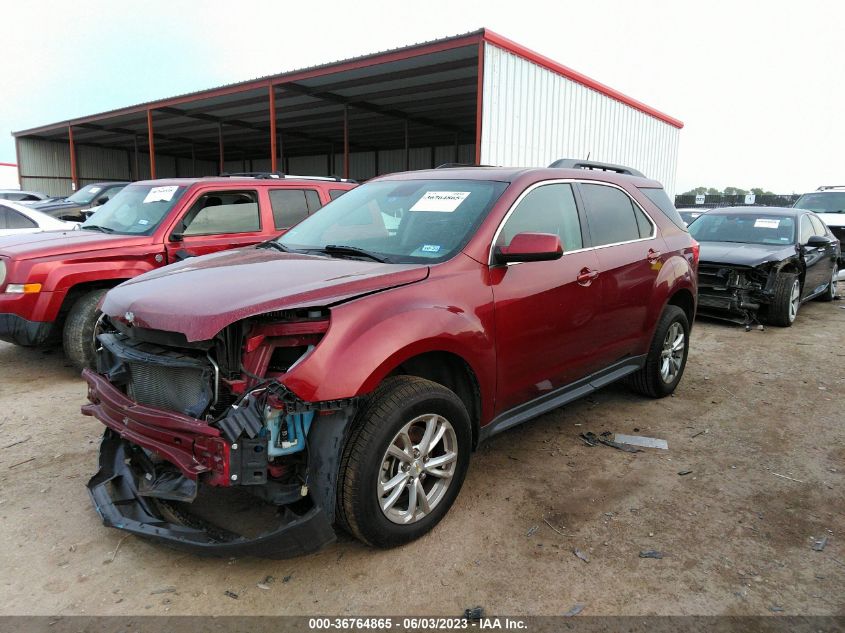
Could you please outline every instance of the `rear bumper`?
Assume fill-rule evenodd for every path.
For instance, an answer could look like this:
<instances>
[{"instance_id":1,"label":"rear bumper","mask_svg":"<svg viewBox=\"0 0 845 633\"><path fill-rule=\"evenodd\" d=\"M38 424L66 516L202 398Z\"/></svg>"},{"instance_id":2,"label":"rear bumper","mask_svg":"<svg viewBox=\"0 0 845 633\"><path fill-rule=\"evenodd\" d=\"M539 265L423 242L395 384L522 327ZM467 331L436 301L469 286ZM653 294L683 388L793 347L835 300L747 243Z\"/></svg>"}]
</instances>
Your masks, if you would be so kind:
<instances>
[{"instance_id":1,"label":"rear bumper","mask_svg":"<svg viewBox=\"0 0 845 633\"><path fill-rule=\"evenodd\" d=\"M30 321L16 314L8 313L0 313L0 340L23 346L35 346L42 345L50 340L55 330L55 324L51 322Z\"/></svg>"},{"instance_id":2,"label":"rear bumper","mask_svg":"<svg viewBox=\"0 0 845 633\"><path fill-rule=\"evenodd\" d=\"M192 521L184 508L187 504L179 504L178 514L187 520L180 522L166 518L161 511L162 501L139 495L137 476L129 464L132 450L131 444L109 428L105 432L100 448L99 471L88 483L89 494L105 526L118 528L133 534L161 542L169 546L203 555L220 556L252 556L277 559L294 557L316 551L336 539L329 519L319 506L313 505L301 515L286 509L280 516L280 526L256 537L250 538L218 528L201 520Z\"/></svg>"}]
</instances>

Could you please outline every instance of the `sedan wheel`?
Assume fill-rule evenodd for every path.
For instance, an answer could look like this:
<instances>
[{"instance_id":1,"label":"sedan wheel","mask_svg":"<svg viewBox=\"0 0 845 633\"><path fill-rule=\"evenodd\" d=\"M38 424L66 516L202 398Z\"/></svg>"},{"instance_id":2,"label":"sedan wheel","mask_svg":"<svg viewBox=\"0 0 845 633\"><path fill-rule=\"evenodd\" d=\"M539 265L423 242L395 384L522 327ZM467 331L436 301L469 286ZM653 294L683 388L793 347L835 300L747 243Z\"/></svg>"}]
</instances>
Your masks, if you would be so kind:
<instances>
[{"instance_id":1,"label":"sedan wheel","mask_svg":"<svg viewBox=\"0 0 845 633\"><path fill-rule=\"evenodd\" d=\"M796 278L793 284L790 297L789 312L789 321L794 323L800 304L800 282Z\"/></svg>"},{"instance_id":2,"label":"sedan wheel","mask_svg":"<svg viewBox=\"0 0 845 633\"><path fill-rule=\"evenodd\" d=\"M665 383L670 384L674 382L680 370L683 363L685 352L685 334L682 325L678 322L673 322L668 330L663 343L661 358L660 374L662 379Z\"/></svg>"}]
</instances>

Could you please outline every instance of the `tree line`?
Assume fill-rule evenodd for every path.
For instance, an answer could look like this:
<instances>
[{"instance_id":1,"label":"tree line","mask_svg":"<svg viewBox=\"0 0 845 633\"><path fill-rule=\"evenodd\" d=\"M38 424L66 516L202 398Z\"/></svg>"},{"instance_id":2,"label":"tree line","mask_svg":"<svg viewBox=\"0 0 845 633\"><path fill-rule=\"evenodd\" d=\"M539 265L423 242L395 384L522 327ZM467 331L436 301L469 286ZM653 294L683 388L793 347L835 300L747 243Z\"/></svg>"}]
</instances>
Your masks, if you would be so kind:
<instances>
[{"instance_id":1,"label":"tree line","mask_svg":"<svg viewBox=\"0 0 845 633\"><path fill-rule=\"evenodd\" d=\"M745 195L749 194L762 195L775 195L773 192L759 188L751 188L750 190L734 187L726 187L723 191L712 187L702 187L698 187L679 195L698 195L702 194L709 195Z\"/></svg>"}]
</instances>

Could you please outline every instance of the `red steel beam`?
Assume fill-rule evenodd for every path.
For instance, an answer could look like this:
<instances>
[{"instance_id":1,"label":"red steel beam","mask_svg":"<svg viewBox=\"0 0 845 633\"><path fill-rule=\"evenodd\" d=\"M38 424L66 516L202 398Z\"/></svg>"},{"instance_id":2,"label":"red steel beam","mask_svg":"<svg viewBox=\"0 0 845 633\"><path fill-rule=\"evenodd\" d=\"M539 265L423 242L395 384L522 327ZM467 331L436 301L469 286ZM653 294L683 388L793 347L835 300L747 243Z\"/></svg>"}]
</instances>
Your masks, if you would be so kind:
<instances>
[{"instance_id":1,"label":"red steel beam","mask_svg":"<svg viewBox=\"0 0 845 633\"><path fill-rule=\"evenodd\" d=\"M154 136L152 113L152 109L147 109L147 122L148 138L150 169L150 178L155 180L156 176L155 153Z\"/></svg>"},{"instance_id":2,"label":"red steel beam","mask_svg":"<svg viewBox=\"0 0 845 633\"><path fill-rule=\"evenodd\" d=\"M69 124L68 129L69 148L70 156L71 186L71 191L77 191L78 179L75 146L73 132L73 127Z\"/></svg>"},{"instance_id":3,"label":"red steel beam","mask_svg":"<svg viewBox=\"0 0 845 633\"><path fill-rule=\"evenodd\" d=\"M276 114L275 89L273 85L269 85L268 88L270 125L270 141L271 163L271 171L273 172L277 171L277 145Z\"/></svg>"},{"instance_id":4,"label":"red steel beam","mask_svg":"<svg viewBox=\"0 0 845 633\"><path fill-rule=\"evenodd\" d=\"M344 161L343 178L348 180L349 176L349 136L348 113L348 106L345 104L343 112L344 115L343 120L343 132L344 154Z\"/></svg>"},{"instance_id":5,"label":"red steel beam","mask_svg":"<svg viewBox=\"0 0 845 633\"><path fill-rule=\"evenodd\" d=\"M483 101L484 56L484 49L485 43L483 39L478 44L478 70L476 94L476 122L475 145L475 164L481 164L481 147L482 125Z\"/></svg>"}]
</instances>

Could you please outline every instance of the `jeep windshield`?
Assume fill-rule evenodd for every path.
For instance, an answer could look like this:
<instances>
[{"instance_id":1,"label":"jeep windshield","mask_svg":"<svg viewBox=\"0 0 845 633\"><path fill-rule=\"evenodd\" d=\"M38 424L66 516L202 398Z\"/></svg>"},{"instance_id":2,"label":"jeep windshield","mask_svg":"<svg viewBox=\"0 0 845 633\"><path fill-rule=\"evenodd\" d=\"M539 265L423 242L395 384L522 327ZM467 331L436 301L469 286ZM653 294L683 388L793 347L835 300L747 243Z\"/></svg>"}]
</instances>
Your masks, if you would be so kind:
<instances>
[{"instance_id":1,"label":"jeep windshield","mask_svg":"<svg viewBox=\"0 0 845 633\"><path fill-rule=\"evenodd\" d=\"M845 213L845 192L816 192L802 195L794 204L794 208L810 210L819 213Z\"/></svg>"},{"instance_id":2,"label":"jeep windshield","mask_svg":"<svg viewBox=\"0 0 845 633\"><path fill-rule=\"evenodd\" d=\"M138 185L128 185L101 207L79 227L84 230L131 235L149 235L154 231L184 193L187 187L181 186Z\"/></svg>"},{"instance_id":3,"label":"jeep windshield","mask_svg":"<svg viewBox=\"0 0 845 633\"><path fill-rule=\"evenodd\" d=\"M473 180L420 180L378 181L366 184L350 191L307 218L276 240L276 244L288 250L321 254L334 257L364 258L392 263L438 263L453 257L466 243L509 183L505 182Z\"/></svg>"},{"instance_id":4,"label":"jeep windshield","mask_svg":"<svg viewBox=\"0 0 845 633\"><path fill-rule=\"evenodd\" d=\"M700 216L688 226L690 234L699 242L726 242L752 244L786 245L794 243L795 222L792 217L779 215L765 214L723 214L710 212Z\"/></svg>"}]
</instances>

